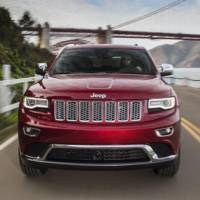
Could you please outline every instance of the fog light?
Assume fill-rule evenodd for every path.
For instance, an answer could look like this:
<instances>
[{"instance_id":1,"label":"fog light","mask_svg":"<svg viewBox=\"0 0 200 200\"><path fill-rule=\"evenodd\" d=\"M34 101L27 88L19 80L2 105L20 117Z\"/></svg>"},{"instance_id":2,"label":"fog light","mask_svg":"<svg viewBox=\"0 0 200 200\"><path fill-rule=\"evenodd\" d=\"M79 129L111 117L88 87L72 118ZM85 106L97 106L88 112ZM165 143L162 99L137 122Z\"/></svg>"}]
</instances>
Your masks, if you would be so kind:
<instances>
[{"instance_id":1,"label":"fog light","mask_svg":"<svg viewBox=\"0 0 200 200\"><path fill-rule=\"evenodd\" d=\"M40 129L27 126L24 126L23 129L24 134L31 137L35 137L39 135L41 131Z\"/></svg>"},{"instance_id":2,"label":"fog light","mask_svg":"<svg viewBox=\"0 0 200 200\"><path fill-rule=\"evenodd\" d=\"M165 127L167 128L156 129L155 131L156 135L160 137L171 136L174 132L174 128L172 127Z\"/></svg>"}]
</instances>

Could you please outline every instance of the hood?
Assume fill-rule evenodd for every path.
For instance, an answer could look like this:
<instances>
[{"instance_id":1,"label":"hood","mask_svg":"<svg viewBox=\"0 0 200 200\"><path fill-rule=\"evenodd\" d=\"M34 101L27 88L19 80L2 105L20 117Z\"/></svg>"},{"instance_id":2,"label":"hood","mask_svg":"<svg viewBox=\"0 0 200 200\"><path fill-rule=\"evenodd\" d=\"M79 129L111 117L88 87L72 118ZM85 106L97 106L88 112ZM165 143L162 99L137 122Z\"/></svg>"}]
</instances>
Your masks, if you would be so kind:
<instances>
[{"instance_id":1,"label":"hood","mask_svg":"<svg viewBox=\"0 0 200 200\"><path fill-rule=\"evenodd\" d=\"M50 97L55 98L60 97L65 98L84 99L88 99L93 94L105 94L108 99L140 99L159 98L166 97L171 95L171 88L165 83L161 80L159 76L141 75L132 75L122 74L118 75L114 74L110 75L109 74L93 75L80 74L78 75L58 75L51 77L47 76L45 77L37 83L31 86L27 92L26 95L41 97Z\"/></svg>"}]
</instances>

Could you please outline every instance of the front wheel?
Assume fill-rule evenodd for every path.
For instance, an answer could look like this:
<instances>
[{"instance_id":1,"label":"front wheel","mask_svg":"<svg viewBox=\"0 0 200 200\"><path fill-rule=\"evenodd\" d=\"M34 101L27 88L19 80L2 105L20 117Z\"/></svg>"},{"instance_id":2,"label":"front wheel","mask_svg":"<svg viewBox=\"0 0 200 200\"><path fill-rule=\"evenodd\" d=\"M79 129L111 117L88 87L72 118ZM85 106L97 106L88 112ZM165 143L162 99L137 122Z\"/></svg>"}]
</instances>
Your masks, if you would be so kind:
<instances>
[{"instance_id":1,"label":"front wheel","mask_svg":"<svg viewBox=\"0 0 200 200\"><path fill-rule=\"evenodd\" d=\"M176 175L177 171L178 172L180 165L180 152L179 150L178 156L174 162L162 167L156 168L154 170L155 173L161 176L171 177L175 175Z\"/></svg>"},{"instance_id":2,"label":"front wheel","mask_svg":"<svg viewBox=\"0 0 200 200\"><path fill-rule=\"evenodd\" d=\"M19 152L18 150L18 152L19 164L22 172L28 177L29 177L44 175L47 171L49 169L45 168L35 168L28 165L24 163Z\"/></svg>"}]
</instances>

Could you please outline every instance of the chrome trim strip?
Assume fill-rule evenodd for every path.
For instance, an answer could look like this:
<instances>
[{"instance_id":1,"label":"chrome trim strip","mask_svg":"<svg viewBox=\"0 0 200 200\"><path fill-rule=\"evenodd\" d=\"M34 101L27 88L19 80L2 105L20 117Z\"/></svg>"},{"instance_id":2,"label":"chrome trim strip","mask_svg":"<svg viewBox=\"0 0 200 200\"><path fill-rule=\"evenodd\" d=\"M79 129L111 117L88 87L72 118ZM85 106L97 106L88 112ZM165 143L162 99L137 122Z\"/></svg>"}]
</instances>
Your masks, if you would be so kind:
<instances>
[{"instance_id":1,"label":"chrome trim strip","mask_svg":"<svg viewBox=\"0 0 200 200\"><path fill-rule=\"evenodd\" d=\"M172 126L168 127L160 128L155 130L155 134L159 137L168 137L173 135L174 131L174 128L175 127ZM166 135L161 135L159 131L159 130L166 129L168 128L172 129L171 133Z\"/></svg>"},{"instance_id":2,"label":"chrome trim strip","mask_svg":"<svg viewBox=\"0 0 200 200\"><path fill-rule=\"evenodd\" d=\"M40 135L41 130L39 128L35 128L30 126L30 128L32 128L39 131L39 133L37 134L33 134L35 135L31 134L33 135L26 133L25 127L21 128L23 129L24 136L25 135L29 137L33 137L32 138L39 136L37 135Z\"/></svg>"},{"instance_id":3,"label":"chrome trim strip","mask_svg":"<svg viewBox=\"0 0 200 200\"><path fill-rule=\"evenodd\" d=\"M115 101L105 101L105 122L109 122L108 123L112 122L116 122L117 120L117 102ZM114 120L107 120L107 105L110 103L114 103L114 113L115 111L114 116Z\"/></svg>"},{"instance_id":4,"label":"chrome trim strip","mask_svg":"<svg viewBox=\"0 0 200 200\"><path fill-rule=\"evenodd\" d=\"M25 154L25 158L30 161L40 162L47 163L62 165L87 166L121 166L147 164L152 164L157 163L170 161L174 160L177 156L176 154L165 157L159 158L158 156L152 148L151 146L147 145L142 145L138 144L134 145L79 145L61 144L50 144L47 150L42 157L32 157ZM92 163L94 164L88 163L82 163L64 162L60 162L46 161L46 159L49 153L52 149L58 149L56 148L61 149L67 148L74 149L124 149L139 148L143 149L149 158L151 160L144 162L135 162L131 164L132 163L116 163L106 164L104 163L100 164Z\"/></svg>"},{"instance_id":5,"label":"chrome trim strip","mask_svg":"<svg viewBox=\"0 0 200 200\"><path fill-rule=\"evenodd\" d=\"M65 115L66 105L64 100L54 100L54 119L57 121L65 121ZM61 119L57 118L57 103L60 102L64 104L64 110L62 110L63 114L63 119Z\"/></svg>"},{"instance_id":6,"label":"chrome trim strip","mask_svg":"<svg viewBox=\"0 0 200 200\"><path fill-rule=\"evenodd\" d=\"M129 117L130 113L130 106L129 101L119 101L117 105L117 118L118 122L128 122L130 118L129 119L130 115ZM121 107L120 109L120 103L125 103L123 102L127 103L127 116L126 114L127 119L125 120L120 120L120 111Z\"/></svg>"},{"instance_id":7,"label":"chrome trim strip","mask_svg":"<svg viewBox=\"0 0 200 200\"><path fill-rule=\"evenodd\" d=\"M79 110L78 105L79 107L78 101L73 101L69 100L71 101L66 101L66 120L69 122L74 122L78 121L78 116ZM69 106L69 103L75 103L75 108L76 112L75 113L75 118L77 119L71 120L73 119L69 119L69 108L68 110ZM71 113L71 110L70 111Z\"/></svg>"},{"instance_id":8,"label":"chrome trim strip","mask_svg":"<svg viewBox=\"0 0 200 200\"><path fill-rule=\"evenodd\" d=\"M91 105L89 101L79 101L79 112L78 110L79 115L78 113L79 118L79 122L85 122L83 123L89 122L90 122L90 120L91 116L90 118L91 110ZM87 120L81 120L81 111L82 107L81 104L84 103L88 103L88 107L89 119Z\"/></svg>"},{"instance_id":9,"label":"chrome trim strip","mask_svg":"<svg viewBox=\"0 0 200 200\"><path fill-rule=\"evenodd\" d=\"M140 101L131 101L130 104L130 121L136 122L141 121L142 115L142 110L143 106L142 108L142 102ZM136 119L132 119L133 111L133 107L134 103L139 103L139 119L135 120Z\"/></svg>"},{"instance_id":10,"label":"chrome trim strip","mask_svg":"<svg viewBox=\"0 0 200 200\"><path fill-rule=\"evenodd\" d=\"M91 117L92 122L96 123L101 122L103 122L104 112L104 105L102 101L92 101L92 119ZM100 103L101 109L101 120L94 120L94 110L95 112L94 108L94 104L96 103Z\"/></svg>"},{"instance_id":11,"label":"chrome trim strip","mask_svg":"<svg viewBox=\"0 0 200 200\"><path fill-rule=\"evenodd\" d=\"M46 160L47 157L50 152L54 147L54 144L50 144L47 150L41 158L40 156L40 160Z\"/></svg>"},{"instance_id":12,"label":"chrome trim strip","mask_svg":"<svg viewBox=\"0 0 200 200\"><path fill-rule=\"evenodd\" d=\"M149 161L145 162L136 162L118 163L84 163L66 162L57 162L47 161L31 159L26 159L29 161L37 163L53 165L61 166L76 167L109 167L131 167L145 165L158 164L160 163L173 161L176 157L171 157L166 160Z\"/></svg>"}]
</instances>

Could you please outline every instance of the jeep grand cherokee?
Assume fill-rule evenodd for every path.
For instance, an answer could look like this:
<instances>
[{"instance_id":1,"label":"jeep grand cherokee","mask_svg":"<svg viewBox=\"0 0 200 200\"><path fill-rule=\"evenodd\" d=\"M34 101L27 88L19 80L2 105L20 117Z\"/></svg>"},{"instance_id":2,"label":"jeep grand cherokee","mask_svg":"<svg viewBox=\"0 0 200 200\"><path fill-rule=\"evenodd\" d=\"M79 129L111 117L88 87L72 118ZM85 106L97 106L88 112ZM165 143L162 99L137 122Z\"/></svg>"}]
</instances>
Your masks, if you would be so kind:
<instances>
[{"instance_id":1,"label":"jeep grand cherokee","mask_svg":"<svg viewBox=\"0 0 200 200\"><path fill-rule=\"evenodd\" d=\"M149 53L143 47L115 45L83 45L66 48L58 55L52 65L47 68L46 64L39 64L36 73L44 76L42 79L28 88L21 101L19 111L19 160L22 171L28 176L43 174L50 168L118 169L125 168L152 168L157 175L174 176L178 170L180 157L180 126L179 103L174 90L163 80L162 76L171 74L173 66L165 64L161 65L161 72L157 69Z\"/></svg>"}]
</instances>

